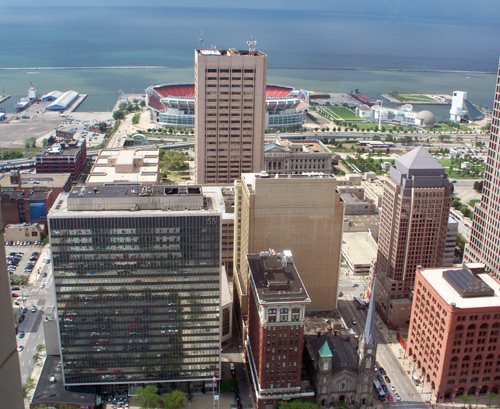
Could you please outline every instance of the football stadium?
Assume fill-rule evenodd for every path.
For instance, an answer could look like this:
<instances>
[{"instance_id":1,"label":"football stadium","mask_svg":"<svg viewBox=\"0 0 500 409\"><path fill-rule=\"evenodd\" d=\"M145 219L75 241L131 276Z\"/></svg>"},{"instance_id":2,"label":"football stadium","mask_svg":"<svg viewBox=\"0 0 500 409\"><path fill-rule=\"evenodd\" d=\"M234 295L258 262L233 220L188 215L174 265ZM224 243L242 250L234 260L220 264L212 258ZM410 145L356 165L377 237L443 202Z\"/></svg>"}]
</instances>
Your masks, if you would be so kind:
<instances>
[{"instance_id":1,"label":"football stadium","mask_svg":"<svg viewBox=\"0 0 500 409\"><path fill-rule=\"evenodd\" d=\"M152 122L167 126L182 127L194 127L195 109L195 84L164 84L147 87L146 92L146 100L150 113ZM291 87L271 85L266 85L266 128L297 128L302 126L308 102L308 93L302 90L298 91Z\"/></svg>"}]
</instances>

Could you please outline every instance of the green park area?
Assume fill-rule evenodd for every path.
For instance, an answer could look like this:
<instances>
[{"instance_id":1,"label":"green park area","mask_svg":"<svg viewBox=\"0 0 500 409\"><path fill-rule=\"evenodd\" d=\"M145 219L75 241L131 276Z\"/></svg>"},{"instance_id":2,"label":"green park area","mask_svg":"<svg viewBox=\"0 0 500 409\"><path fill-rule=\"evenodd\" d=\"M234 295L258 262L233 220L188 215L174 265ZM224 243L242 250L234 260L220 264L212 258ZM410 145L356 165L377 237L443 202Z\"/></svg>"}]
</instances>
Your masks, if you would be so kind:
<instances>
[{"instance_id":1,"label":"green park area","mask_svg":"<svg viewBox=\"0 0 500 409\"><path fill-rule=\"evenodd\" d=\"M355 115L355 113L349 109L344 107L325 107L325 109L333 114L333 115L338 117L338 119L341 119L345 121L359 121L361 118Z\"/></svg>"},{"instance_id":2,"label":"green park area","mask_svg":"<svg viewBox=\"0 0 500 409\"><path fill-rule=\"evenodd\" d=\"M464 155L466 156L460 158L442 159L437 159L440 163L445 169L448 174L449 178L454 179L475 179L473 178L482 179L484 176L485 168L485 164L480 159L473 157L469 155ZM461 167L463 162L468 162L472 165L470 169L462 169Z\"/></svg>"},{"instance_id":3,"label":"green park area","mask_svg":"<svg viewBox=\"0 0 500 409\"><path fill-rule=\"evenodd\" d=\"M410 103L413 102L435 102L437 101L433 98L428 96L428 95L417 93L400 93L396 91L394 91L387 94L389 95L393 98L399 101L404 102Z\"/></svg>"},{"instance_id":4,"label":"green park area","mask_svg":"<svg viewBox=\"0 0 500 409\"><path fill-rule=\"evenodd\" d=\"M359 172L363 173L368 172L373 172L378 175L387 173L382 167L383 162L389 162L394 165L394 160L382 158L374 158L370 155L366 158L356 154L354 157L348 156L343 162L346 167L350 169L354 172Z\"/></svg>"}]
</instances>

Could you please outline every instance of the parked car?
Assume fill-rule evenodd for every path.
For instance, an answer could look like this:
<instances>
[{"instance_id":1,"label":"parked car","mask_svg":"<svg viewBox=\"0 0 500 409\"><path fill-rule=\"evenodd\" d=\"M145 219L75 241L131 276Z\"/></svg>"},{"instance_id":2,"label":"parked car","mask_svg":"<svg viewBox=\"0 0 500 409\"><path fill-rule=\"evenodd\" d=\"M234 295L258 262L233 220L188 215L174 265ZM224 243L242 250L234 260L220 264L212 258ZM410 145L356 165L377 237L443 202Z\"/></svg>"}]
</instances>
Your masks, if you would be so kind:
<instances>
[{"instance_id":1,"label":"parked car","mask_svg":"<svg viewBox=\"0 0 500 409\"><path fill-rule=\"evenodd\" d=\"M384 368L382 367L380 367L379 370L381 374L382 375L386 375L386 372Z\"/></svg>"},{"instance_id":2,"label":"parked car","mask_svg":"<svg viewBox=\"0 0 500 409\"><path fill-rule=\"evenodd\" d=\"M384 376L385 381L389 384L391 383L391 382L390 378L386 375L387 376Z\"/></svg>"},{"instance_id":3,"label":"parked car","mask_svg":"<svg viewBox=\"0 0 500 409\"><path fill-rule=\"evenodd\" d=\"M23 322L25 319L25 315L23 314L21 314L19 318L19 323Z\"/></svg>"},{"instance_id":4,"label":"parked car","mask_svg":"<svg viewBox=\"0 0 500 409\"><path fill-rule=\"evenodd\" d=\"M21 345L19 345L17 349L18 349L18 353L19 352L23 351L24 347Z\"/></svg>"},{"instance_id":5,"label":"parked car","mask_svg":"<svg viewBox=\"0 0 500 409\"><path fill-rule=\"evenodd\" d=\"M37 309L36 306L32 306L31 311L32 313L36 312Z\"/></svg>"}]
</instances>

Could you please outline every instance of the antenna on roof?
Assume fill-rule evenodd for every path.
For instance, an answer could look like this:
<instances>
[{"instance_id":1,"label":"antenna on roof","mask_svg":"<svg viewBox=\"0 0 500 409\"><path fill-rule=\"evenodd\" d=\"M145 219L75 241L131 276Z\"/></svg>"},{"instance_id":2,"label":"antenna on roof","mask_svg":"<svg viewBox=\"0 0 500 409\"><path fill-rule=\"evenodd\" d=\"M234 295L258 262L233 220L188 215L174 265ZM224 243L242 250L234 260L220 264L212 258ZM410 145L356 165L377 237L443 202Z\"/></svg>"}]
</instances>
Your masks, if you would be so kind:
<instances>
[{"instance_id":1,"label":"antenna on roof","mask_svg":"<svg viewBox=\"0 0 500 409\"><path fill-rule=\"evenodd\" d=\"M199 41L200 45L200 50L204 49L203 31L203 28L200 33Z\"/></svg>"},{"instance_id":2,"label":"antenna on roof","mask_svg":"<svg viewBox=\"0 0 500 409\"><path fill-rule=\"evenodd\" d=\"M249 49L249 55L254 55L256 48L255 48L257 41L252 37L254 36L250 36L249 40L247 40L247 44Z\"/></svg>"}]
</instances>

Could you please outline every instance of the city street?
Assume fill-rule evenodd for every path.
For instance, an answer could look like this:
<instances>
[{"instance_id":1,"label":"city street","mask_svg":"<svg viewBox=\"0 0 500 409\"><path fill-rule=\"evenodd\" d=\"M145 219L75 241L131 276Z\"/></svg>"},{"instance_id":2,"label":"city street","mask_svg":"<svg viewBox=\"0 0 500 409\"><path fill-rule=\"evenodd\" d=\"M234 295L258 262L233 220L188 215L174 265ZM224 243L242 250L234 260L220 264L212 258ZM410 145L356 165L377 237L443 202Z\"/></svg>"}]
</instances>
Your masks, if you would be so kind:
<instances>
[{"instance_id":1,"label":"city street","mask_svg":"<svg viewBox=\"0 0 500 409\"><path fill-rule=\"evenodd\" d=\"M23 296L27 300L21 302L19 306L14 305L15 308L19 308L20 312L26 307L25 320L17 325L18 334L16 339L18 346L23 346L23 350L19 352L19 357L22 381L26 383L26 378L31 375L35 364L32 357L37 353L36 346L45 344L42 324L42 320L47 307L51 307L55 305L55 292L53 283L52 264L47 264L46 261L49 254L49 246L36 248L40 253L40 257L31 274L28 284L21 286L21 290L15 291ZM29 259L29 251L33 248L25 248L25 252ZM25 334L23 338L18 338L21 331ZM34 305L37 311L33 312L31 310ZM40 288L43 282L45 288ZM47 277L42 277L45 272ZM16 315L16 319L19 319L19 315Z\"/></svg>"},{"instance_id":2,"label":"city street","mask_svg":"<svg viewBox=\"0 0 500 409\"><path fill-rule=\"evenodd\" d=\"M393 398L397 392L401 397L401 401L381 404L379 403L377 407L383 407L417 409L421 409L428 408L427 404L422 400L420 393L411 379L411 371L408 375L409 367L403 367L403 356L399 356L395 355L394 348L390 346L397 342L394 332L392 336L386 337L389 332L376 313L376 339L378 344L377 353L377 358L378 368L383 367L396 389L394 392L390 390L390 384L385 382L388 389L387 395L393 395ZM367 309L358 309L353 299L354 296L359 296L366 292L368 285L368 280L349 277L342 274L339 281L339 290L343 293L342 297L339 297L338 306L339 311L346 325L361 336L363 332L366 321ZM356 321L356 325L352 324L352 317Z\"/></svg>"}]
</instances>

